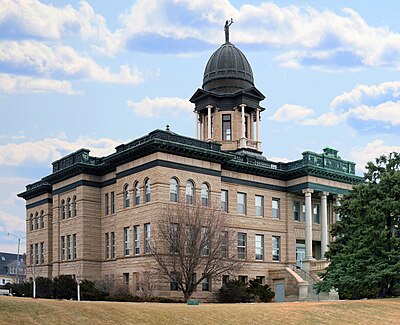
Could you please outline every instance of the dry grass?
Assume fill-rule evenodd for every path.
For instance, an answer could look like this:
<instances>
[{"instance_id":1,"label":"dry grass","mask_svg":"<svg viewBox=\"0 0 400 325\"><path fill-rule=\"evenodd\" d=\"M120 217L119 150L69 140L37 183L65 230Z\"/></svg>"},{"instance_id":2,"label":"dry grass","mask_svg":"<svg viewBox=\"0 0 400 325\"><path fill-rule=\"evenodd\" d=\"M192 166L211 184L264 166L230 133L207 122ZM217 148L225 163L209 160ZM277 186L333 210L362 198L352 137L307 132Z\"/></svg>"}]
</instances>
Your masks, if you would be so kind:
<instances>
[{"instance_id":1,"label":"dry grass","mask_svg":"<svg viewBox=\"0 0 400 325\"><path fill-rule=\"evenodd\" d=\"M0 324L138 324L171 324L175 325L182 324L228 324L321 324L400 324L400 299L369 300L355 301L296 303L266 304L202 304L198 306L188 306L184 304L92 302L63 301L25 298L0 297Z\"/></svg>"}]
</instances>

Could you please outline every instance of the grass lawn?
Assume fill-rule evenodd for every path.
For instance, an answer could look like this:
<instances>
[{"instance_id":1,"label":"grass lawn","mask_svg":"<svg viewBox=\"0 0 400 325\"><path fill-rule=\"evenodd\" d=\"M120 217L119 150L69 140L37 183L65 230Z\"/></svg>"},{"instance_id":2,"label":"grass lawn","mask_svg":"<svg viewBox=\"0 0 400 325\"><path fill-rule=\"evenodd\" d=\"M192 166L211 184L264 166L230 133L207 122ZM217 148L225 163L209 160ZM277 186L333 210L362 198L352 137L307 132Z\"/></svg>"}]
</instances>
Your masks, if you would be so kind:
<instances>
[{"instance_id":1,"label":"grass lawn","mask_svg":"<svg viewBox=\"0 0 400 325\"><path fill-rule=\"evenodd\" d=\"M190 306L183 304L137 303L63 301L40 299L7 297L0 297L0 324L92 324L154 324L158 325L165 324L177 325L182 324L216 324L220 325L231 324L336 324L400 324L400 299L363 300L358 301L321 302L253 304L201 304L197 306Z\"/></svg>"}]
</instances>

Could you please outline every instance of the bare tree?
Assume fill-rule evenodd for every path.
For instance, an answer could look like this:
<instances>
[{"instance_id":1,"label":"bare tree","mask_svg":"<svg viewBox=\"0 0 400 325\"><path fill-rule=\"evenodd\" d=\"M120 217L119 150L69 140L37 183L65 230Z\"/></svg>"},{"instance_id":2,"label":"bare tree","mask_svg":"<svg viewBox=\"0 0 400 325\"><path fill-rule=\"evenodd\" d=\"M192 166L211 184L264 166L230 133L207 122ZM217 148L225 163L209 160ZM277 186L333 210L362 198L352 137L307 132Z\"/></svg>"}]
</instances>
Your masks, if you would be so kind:
<instances>
[{"instance_id":1,"label":"bare tree","mask_svg":"<svg viewBox=\"0 0 400 325\"><path fill-rule=\"evenodd\" d=\"M200 283L205 279L210 280L224 274L236 271L244 264L236 258L236 254L230 254L229 248L234 237L232 232L229 232L226 226L226 219L219 209L215 209L199 205L183 204L169 204L164 207L158 222L157 237L151 244L151 252L161 273L170 281L176 285L178 290L182 292L185 300L189 299Z\"/></svg>"}]
</instances>

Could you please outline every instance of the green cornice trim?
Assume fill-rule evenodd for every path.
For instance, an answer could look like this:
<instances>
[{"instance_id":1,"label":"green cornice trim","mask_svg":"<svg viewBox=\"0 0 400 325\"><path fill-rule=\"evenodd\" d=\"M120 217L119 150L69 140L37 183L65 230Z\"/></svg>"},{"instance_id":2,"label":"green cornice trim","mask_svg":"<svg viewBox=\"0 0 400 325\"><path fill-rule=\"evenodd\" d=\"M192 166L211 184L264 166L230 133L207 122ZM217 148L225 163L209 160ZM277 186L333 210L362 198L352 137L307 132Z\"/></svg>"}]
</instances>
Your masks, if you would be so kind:
<instances>
[{"instance_id":1,"label":"green cornice trim","mask_svg":"<svg viewBox=\"0 0 400 325\"><path fill-rule=\"evenodd\" d=\"M26 209L30 209L40 206L44 204L52 204L53 201L52 198L47 198L40 200L36 202L29 204L26 205Z\"/></svg>"},{"instance_id":2,"label":"green cornice trim","mask_svg":"<svg viewBox=\"0 0 400 325\"><path fill-rule=\"evenodd\" d=\"M292 193L298 193L305 189L312 189L319 192L328 192L331 194L346 194L349 192L348 190L336 187L324 185L316 183L309 182L305 182L305 183L298 184L287 188L287 192Z\"/></svg>"}]
</instances>

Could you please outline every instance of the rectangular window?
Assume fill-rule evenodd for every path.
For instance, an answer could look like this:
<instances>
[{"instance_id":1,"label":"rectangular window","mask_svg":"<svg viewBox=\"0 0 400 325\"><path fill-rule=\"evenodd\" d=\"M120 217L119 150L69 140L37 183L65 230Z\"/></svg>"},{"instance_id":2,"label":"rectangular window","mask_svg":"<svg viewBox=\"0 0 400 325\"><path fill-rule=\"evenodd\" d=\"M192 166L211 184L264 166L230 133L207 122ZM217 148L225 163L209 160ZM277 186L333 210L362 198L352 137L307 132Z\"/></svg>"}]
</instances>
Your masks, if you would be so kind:
<instances>
[{"instance_id":1,"label":"rectangular window","mask_svg":"<svg viewBox=\"0 0 400 325\"><path fill-rule=\"evenodd\" d=\"M176 223L171 223L170 228L171 226L171 245L170 249L171 253L175 254L178 253L179 249L178 242L178 237L179 225Z\"/></svg>"},{"instance_id":2,"label":"rectangular window","mask_svg":"<svg viewBox=\"0 0 400 325\"><path fill-rule=\"evenodd\" d=\"M44 264L44 242L42 242L40 243L40 247L41 255L40 253L41 257L41 264Z\"/></svg>"},{"instance_id":3,"label":"rectangular window","mask_svg":"<svg viewBox=\"0 0 400 325\"><path fill-rule=\"evenodd\" d=\"M128 287L129 287L129 273L123 273L123 281L125 286Z\"/></svg>"},{"instance_id":4,"label":"rectangular window","mask_svg":"<svg viewBox=\"0 0 400 325\"><path fill-rule=\"evenodd\" d=\"M210 279L209 277L205 277L202 281L202 291L210 291Z\"/></svg>"},{"instance_id":5,"label":"rectangular window","mask_svg":"<svg viewBox=\"0 0 400 325\"><path fill-rule=\"evenodd\" d=\"M222 232L221 249L221 254L222 258L228 258L228 231L224 231Z\"/></svg>"},{"instance_id":6,"label":"rectangular window","mask_svg":"<svg viewBox=\"0 0 400 325\"><path fill-rule=\"evenodd\" d=\"M111 232L111 258L113 258L114 260L115 256L115 233L113 232Z\"/></svg>"},{"instance_id":7,"label":"rectangular window","mask_svg":"<svg viewBox=\"0 0 400 325\"><path fill-rule=\"evenodd\" d=\"M67 235L67 258L68 260L71 259L71 235Z\"/></svg>"},{"instance_id":8,"label":"rectangular window","mask_svg":"<svg viewBox=\"0 0 400 325\"><path fill-rule=\"evenodd\" d=\"M109 193L106 193L105 196L105 215L108 215L109 213Z\"/></svg>"},{"instance_id":9,"label":"rectangular window","mask_svg":"<svg viewBox=\"0 0 400 325\"><path fill-rule=\"evenodd\" d=\"M262 285L265 285L265 276L256 276L255 280Z\"/></svg>"},{"instance_id":10,"label":"rectangular window","mask_svg":"<svg viewBox=\"0 0 400 325\"><path fill-rule=\"evenodd\" d=\"M276 198L272 198L272 218L275 219L279 219L280 217L280 200Z\"/></svg>"},{"instance_id":11,"label":"rectangular window","mask_svg":"<svg viewBox=\"0 0 400 325\"><path fill-rule=\"evenodd\" d=\"M231 115L229 114L223 114L222 117L222 140L231 140L232 137L231 132Z\"/></svg>"},{"instance_id":12,"label":"rectangular window","mask_svg":"<svg viewBox=\"0 0 400 325\"><path fill-rule=\"evenodd\" d=\"M173 291L177 291L178 289L178 285L177 278L176 274L171 274L170 285L170 290Z\"/></svg>"},{"instance_id":13,"label":"rectangular window","mask_svg":"<svg viewBox=\"0 0 400 325\"><path fill-rule=\"evenodd\" d=\"M258 260L264 260L264 235L255 235L255 259Z\"/></svg>"},{"instance_id":14,"label":"rectangular window","mask_svg":"<svg viewBox=\"0 0 400 325\"><path fill-rule=\"evenodd\" d=\"M225 212L228 212L228 191L226 190L222 190L221 193L221 210Z\"/></svg>"},{"instance_id":15,"label":"rectangular window","mask_svg":"<svg viewBox=\"0 0 400 325\"><path fill-rule=\"evenodd\" d=\"M106 259L109 259L110 253L109 255L110 251L110 247L109 243L110 245L109 238L110 240L109 235L109 233L105 233L105 253Z\"/></svg>"},{"instance_id":16,"label":"rectangular window","mask_svg":"<svg viewBox=\"0 0 400 325\"><path fill-rule=\"evenodd\" d=\"M201 252L202 256L208 256L210 251L210 228L206 227L202 227L201 230L201 246L202 248Z\"/></svg>"},{"instance_id":17,"label":"rectangular window","mask_svg":"<svg viewBox=\"0 0 400 325\"><path fill-rule=\"evenodd\" d=\"M33 249L33 244L30 244L30 263L28 264L32 265L33 263L33 253L34 247Z\"/></svg>"},{"instance_id":18,"label":"rectangular window","mask_svg":"<svg viewBox=\"0 0 400 325\"><path fill-rule=\"evenodd\" d=\"M300 202L296 201L295 201L293 205L294 221L295 221L299 222L300 220Z\"/></svg>"},{"instance_id":19,"label":"rectangular window","mask_svg":"<svg viewBox=\"0 0 400 325\"><path fill-rule=\"evenodd\" d=\"M77 257L77 238L76 234L73 234L73 258L76 259Z\"/></svg>"},{"instance_id":20,"label":"rectangular window","mask_svg":"<svg viewBox=\"0 0 400 325\"><path fill-rule=\"evenodd\" d=\"M255 200L256 216L264 217L264 197L259 195L257 195L255 196Z\"/></svg>"},{"instance_id":21,"label":"rectangular window","mask_svg":"<svg viewBox=\"0 0 400 325\"><path fill-rule=\"evenodd\" d=\"M144 250L145 250L145 254L150 254L151 250L150 243L150 223L146 223L148 224L144 224L145 244L144 242L145 245Z\"/></svg>"},{"instance_id":22,"label":"rectangular window","mask_svg":"<svg viewBox=\"0 0 400 325\"><path fill-rule=\"evenodd\" d=\"M111 214L114 214L115 212L115 193L113 192L111 192Z\"/></svg>"},{"instance_id":23,"label":"rectangular window","mask_svg":"<svg viewBox=\"0 0 400 325\"><path fill-rule=\"evenodd\" d=\"M39 264L39 246L36 242L35 247L35 264Z\"/></svg>"},{"instance_id":24,"label":"rectangular window","mask_svg":"<svg viewBox=\"0 0 400 325\"><path fill-rule=\"evenodd\" d=\"M238 255L238 259L246 259L246 240L247 234L245 233L238 233L238 241L237 245Z\"/></svg>"},{"instance_id":25,"label":"rectangular window","mask_svg":"<svg viewBox=\"0 0 400 325\"><path fill-rule=\"evenodd\" d=\"M65 260L65 236L61 236L61 260Z\"/></svg>"},{"instance_id":26,"label":"rectangular window","mask_svg":"<svg viewBox=\"0 0 400 325\"><path fill-rule=\"evenodd\" d=\"M278 236L272 236L272 260L275 261L280 261L280 237Z\"/></svg>"},{"instance_id":27,"label":"rectangular window","mask_svg":"<svg viewBox=\"0 0 400 325\"><path fill-rule=\"evenodd\" d=\"M133 227L134 231L134 251L135 255L139 255L140 253L140 227L141 226L137 225Z\"/></svg>"},{"instance_id":28,"label":"rectangular window","mask_svg":"<svg viewBox=\"0 0 400 325\"><path fill-rule=\"evenodd\" d=\"M320 223L319 210L319 205L317 204L316 203L313 207L313 221L315 224L319 224Z\"/></svg>"},{"instance_id":29,"label":"rectangular window","mask_svg":"<svg viewBox=\"0 0 400 325\"><path fill-rule=\"evenodd\" d=\"M245 215L246 213L246 193L242 193L238 192L237 195L237 213L240 214Z\"/></svg>"},{"instance_id":30,"label":"rectangular window","mask_svg":"<svg viewBox=\"0 0 400 325\"><path fill-rule=\"evenodd\" d=\"M222 275L222 284L227 284L229 281L229 275Z\"/></svg>"},{"instance_id":31,"label":"rectangular window","mask_svg":"<svg viewBox=\"0 0 400 325\"><path fill-rule=\"evenodd\" d=\"M124 230L124 254L125 256L129 256L130 254L130 242L129 231L129 227L125 227Z\"/></svg>"},{"instance_id":32,"label":"rectangular window","mask_svg":"<svg viewBox=\"0 0 400 325\"><path fill-rule=\"evenodd\" d=\"M239 277L238 275L238 280L243 283L247 284L248 282L248 276L246 276L240 275Z\"/></svg>"}]
</instances>

